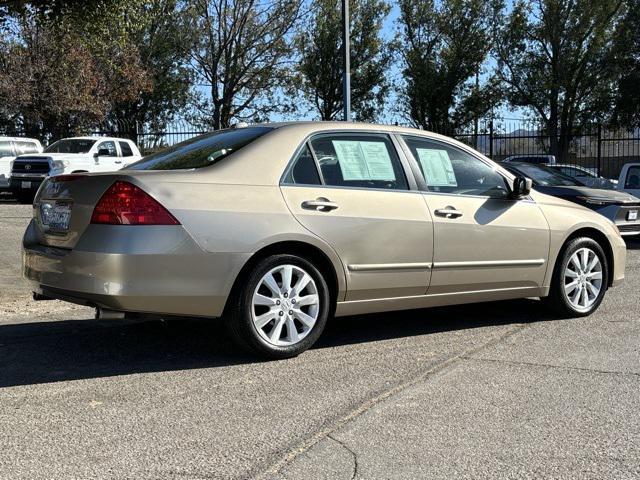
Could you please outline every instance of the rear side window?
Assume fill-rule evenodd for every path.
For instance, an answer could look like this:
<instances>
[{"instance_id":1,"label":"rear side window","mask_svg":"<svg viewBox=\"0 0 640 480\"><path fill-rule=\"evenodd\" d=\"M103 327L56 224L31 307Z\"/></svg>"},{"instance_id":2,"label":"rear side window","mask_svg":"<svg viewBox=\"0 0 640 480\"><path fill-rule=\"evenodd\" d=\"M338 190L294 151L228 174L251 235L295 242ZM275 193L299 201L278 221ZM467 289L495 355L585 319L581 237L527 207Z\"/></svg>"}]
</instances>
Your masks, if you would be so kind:
<instances>
[{"instance_id":1,"label":"rear side window","mask_svg":"<svg viewBox=\"0 0 640 480\"><path fill-rule=\"evenodd\" d=\"M119 144L121 151L122 157L134 156L132 150L130 146L127 142L121 141L120 140Z\"/></svg>"},{"instance_id":2,"label":"rear side window","mask_svg":"<svg viewBox=\"0 0 640 480\"><path fill-rule=\"evenodd\" d=\"M640 167L630 167L628 171L627 176L625 182L625 188L632 189L640 189Z\"/></svg>"},{"instance_id":3,"label":"rear side window","mask_svg":"<svg viewBox=\"0 0 640 480\"><path fill-rule=\"evenodd\" d=\"M359 134L336 135L319 136L312 139L311 144L319 165L325 184L331 186L408 190L408 186L404 171L394 148L388 136L372 134L367 135Z\"/></svg>"},{"instance_id":4,"label":"rear side window","mask_svg":"<svg viewBox=\"0 0 640 480\"><path fill-rule=\"evenodd\" d=\"M299 153L294 162L293 166L285 179L285 183L289 183L305 185L320 185L321 183L320 177L317 169L316 164L308 145L306 145Z\"/></svg>"},{"instance_id":5,"label":"rear side window","mask_svg":"<svg viewBox=\"0 0 640 480\"><path fill-rule=\"evenodd\" d=\"M218 131L191 139L146 157L128 166L127 169L136 170L168 170L195 169L209 166L239 150L273 129L272 127L264 127L251 127L223 130Z\"/></svg>"}]
</instances>

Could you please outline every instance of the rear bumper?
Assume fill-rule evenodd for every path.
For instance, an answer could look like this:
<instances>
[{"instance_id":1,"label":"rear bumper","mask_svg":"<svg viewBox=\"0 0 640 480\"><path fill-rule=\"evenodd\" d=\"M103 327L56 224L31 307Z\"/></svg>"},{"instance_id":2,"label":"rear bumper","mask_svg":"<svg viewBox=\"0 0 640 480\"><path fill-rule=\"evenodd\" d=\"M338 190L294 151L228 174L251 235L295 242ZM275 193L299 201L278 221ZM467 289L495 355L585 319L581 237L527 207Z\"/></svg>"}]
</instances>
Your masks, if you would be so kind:
<instances>
[{"instance_id":1,"label":"rear bumper","mask_svg":"<svg viewBox=\"0 0 640 480\"><path fill-rule=\"evenodd\" d=\"M90 225L73 250L43 246L37 242L33 220L25 233L23 244L23 274L32 284L33 290L49 297L118 311L215 317L221 315L234 280L250 254L230 253L208 253L200 249L182 227L170 226L142 227Z\"/></svg>"}]
</instances>

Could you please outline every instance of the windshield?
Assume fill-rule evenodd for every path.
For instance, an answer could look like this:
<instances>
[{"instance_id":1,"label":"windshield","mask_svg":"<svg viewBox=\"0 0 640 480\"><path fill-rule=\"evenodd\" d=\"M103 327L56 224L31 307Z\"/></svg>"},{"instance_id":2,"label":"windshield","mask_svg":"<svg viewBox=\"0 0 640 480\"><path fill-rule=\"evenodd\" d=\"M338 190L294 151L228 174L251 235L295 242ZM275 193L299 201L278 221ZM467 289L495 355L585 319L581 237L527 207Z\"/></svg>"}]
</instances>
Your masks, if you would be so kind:
<instances>
[{"instance_id":1,"label":"windshield","mask_svg":"<svg viewBox=\"0 0 640 480\"><path fill-rule=\"evenodd\" d=\"M246 127L246 128L222 130L191 139L146 157L139 161L128 166L127 169L138 170L168 170L201 168L211 165L235 152L273 129L271 127Z\"/></svg>"},{"instance_id":2,"label":"windshield","mask_svg":"<svg viewBox=\"0 0 640 480\"><path fill-rule=\"evenodd\" d=\"M45 153L62 153L81 154L88 153L97 140L89 139L66 139L55 142L44 150Z\"/></svg>"},{"instance_id":3,"label":"windshield","mask_svg":"<svg viewBox=\"0 0 640 480\"><path fill-rule=\"evenodd\" d=\"M556 171L553 169L541 165L525 164L519 164L513 168L527 177L531 178L535 184L542 186L584 186L584 184L576 179Z\"/></svg>"},{"instance_id":4,"label":"windshield","mask_svg":"<svg viewBox=\"0 0 640 480\"><path fill-rule=\"evenodd\" d=\"M14 153L13 148L11 142L7 141L0 141L0 157L13 157Z\"/></svg>"}]
</instances>

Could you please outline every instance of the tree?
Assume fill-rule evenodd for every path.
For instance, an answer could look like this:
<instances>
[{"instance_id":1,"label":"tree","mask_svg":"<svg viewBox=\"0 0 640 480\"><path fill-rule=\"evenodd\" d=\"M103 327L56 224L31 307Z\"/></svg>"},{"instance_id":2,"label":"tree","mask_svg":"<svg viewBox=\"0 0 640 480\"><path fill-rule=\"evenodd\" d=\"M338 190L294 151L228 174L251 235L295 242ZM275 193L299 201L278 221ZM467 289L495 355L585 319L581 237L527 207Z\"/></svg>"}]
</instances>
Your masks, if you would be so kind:
<instances>
[{"instance_id":1,"label":"tree","mask_svg":"<svg viewBox=\"0 0 640 480\"><path fill-rule=\"evenodd\" d=\"M217 129L228 127L233 119L242 120L257 120L264 119L278 108L274 98L275 90L285 83L286 63L291 50L289 37L299 17L301 9L300 0L189 0L188 4L194 19L195 28L200 34L191 53L192 64L198 81L209 89L209 96L201 95L196 107L195 119L197 123Z\"/></svg>"},{"instance_id":2,"label":"tree","mask_svg":"<svg viewBox=\"0 0 640 480\"><path fill-rule=\"evenodd\" d=\"M481 70L490 51L490 36L488 20L490 9L485 0L446 0L438 4L433 0L401 0L400 5L400 34L398 50L402 56L404 83L400 88L400 96L404 113L415 126L442 132L449 132L476 119L485 115L496 102L497 86L493 78L480 83Z\"/></svg>"},{"instance_id":3,"label":"tree","mask_svg":"<svg viewBox=\"0 0 640 480\"><path fill-rule=\"evenodd\" d=\"M148 75L150 88L141 91L139 95L130 100L116 103L109 114L109 119L118 126L126 128L128 136L135 137L136 125L147 125L156 130L161 130L179 112L183 111L191 99L190 92L192 81L192 76L188 63L189 53L193 39L192 26L186 17L186 13L180 9L176 0L145 0L138 5L135 13L139 21L132 25L127 33L127 42L137 47L140 66Z\"/></svg>"},{"instance_id":4,"label":"tree","mask_svg":"<svg viewBox=\"0 0 640 480\"><path fill-rule=\"evenodd\" d=\"M612 118L614 124L629 128L640 127L640 0L626 0L626 14L620 23L616 32L613 53L610 62L617 66L618 72L614 96L614 110Z\"/></svg>"},{"instance_id":5,"label":"tree","mask_svg":"<svg viewBox=\"0 0 640 480\"><path fill-rule=\"evenodd\" d=\"M613 31L620 13L622 0L518 0L509 12L502 0L498 0L495 6L495 51L498 61L498 72L506 87L507 98L513 105L530 109L546 126L546 132L550 138L550 153L567 159L570 141L587 123L603 115L608 106L607 98L611 89L615 70L607 61L612 47Z\"/></svg>"},{"instance_id":6,"label":"tree","mask_svg":"<svg viewBox=\"0 0 640 480\"><path fill-rule=\"evenodd\" d=\"M4 23L4 33L0 42L2 68L0 72L0 116L6 128L22 130L33 136L54 138L84 131L103 121L115 103L132 101L151 87L146 72L140 65L138 48L127 42L123 32L127 25L126 21L115 22L112 16L124 12L119 10L100 16L98 11L84 10L86 18L71 13L62 15L42 7L23 5L12 13L11 21ZM127 2L119 0L124 9Z\"/></svg>"},{"instance_id":7,"label":"tree","mask_svg":"<svg viewBox=\"0 0 640 480\"><path fill-rule=\"evenodd\" d=\"M314 3L314 10L309 21L299 28L295 42L299 60L294 79L295 86L318 113L321 120L333 120L340 117L343 109L343 53L341 0L321 0ZM391 56L380 35L382 23L389 12L389 5L381 0L350 0L351 82L351 96L353 113L360 120L373 120L382 108L389 89L388 72L391 60Z\"/></svg>"}]
</instances>

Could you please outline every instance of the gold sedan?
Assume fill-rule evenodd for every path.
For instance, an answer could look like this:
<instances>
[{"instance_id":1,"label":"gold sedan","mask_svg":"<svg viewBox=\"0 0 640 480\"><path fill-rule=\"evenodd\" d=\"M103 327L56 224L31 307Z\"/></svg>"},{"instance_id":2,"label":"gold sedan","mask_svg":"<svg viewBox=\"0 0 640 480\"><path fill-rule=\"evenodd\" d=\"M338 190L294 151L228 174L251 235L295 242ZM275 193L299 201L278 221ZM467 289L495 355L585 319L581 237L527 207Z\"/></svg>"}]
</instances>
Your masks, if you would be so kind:
<instances>
[{"instance_id":1,"label":"gold sedan","mask_svg":"<svg viewBox=\"0 0 640 480\"><path fill-rule=\"evenodd\" d=\"M474 150L452 139L415 129L350 123L306 122L241 126L201 136L149 156L119 172L51 177L42 185L34 201L34 217L24 236L24 272L39 299L55 298L95 306L100 317L128 313L222 317L238 343L258 354L279 359L296 355L312 346L322 333L328 317L526 297L540 297L564 316L586 316L599 307L607 289L623 280L626 250L621 235L609 220L578 205L531 190L531 180L514 176Z\"/></svg>"}]
</instances>

